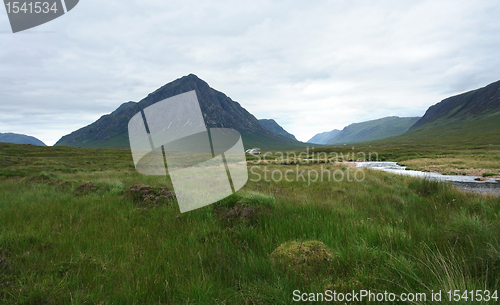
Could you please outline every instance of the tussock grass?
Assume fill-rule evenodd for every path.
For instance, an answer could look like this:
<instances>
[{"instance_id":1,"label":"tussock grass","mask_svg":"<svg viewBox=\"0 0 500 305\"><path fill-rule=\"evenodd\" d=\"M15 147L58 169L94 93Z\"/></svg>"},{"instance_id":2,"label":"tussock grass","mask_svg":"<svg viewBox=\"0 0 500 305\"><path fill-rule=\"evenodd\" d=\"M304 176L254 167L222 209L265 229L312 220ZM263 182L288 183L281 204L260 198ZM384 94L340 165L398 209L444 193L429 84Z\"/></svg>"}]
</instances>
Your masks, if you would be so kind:
<instances>
[{"instance_id":1,"label":"tussock grass","mask_svg":"<svg viewBox=\"0 0 500 305\"><path fill-rule=\"evenodd\" d=\"M280 268L288 272L295 272L305 277L306 279L312 277L325 276L329 273L333 273L332 265L335 257L331 250L322 242L313 240L302 242L294 241L283 243L270 254L272 261L276 268Z\"/></svg>"},{"instance_id":2,"label":"tussock grass","mask_svg":"<svg viewBox=\"0 0 500 305\"><path fill-rule=\"evenodd\" d=\"M73 149L51 151L22 149L17 146L0 146L3 160L21 158L26 164L9 165L4 172L20 166L26 174L22 177L3 176L0 180L0 304L290 304L294 291L319 292L329 289L346 292L362 289L395 292L427 292L440 289L498 289L500 276L500 198L464 193L447 184L365 170L365 179L361 182L319 180L313 183L305 181L250 181L239 192L212 205L181 215L174 197L158 205L155 196L149 198L151 204L141 205L130 191L138 185L147 186L149 196L173 189L169 178L137 174L130 166L130 161L122 151ZM313 272L291 272L272 263L275 249L294 248L298 243L321 246L332 258L325 267L322 260L310 260ZM296 166L268 165L268 170L297 170ZM55 164L72 164L72 172L56 170ZM317 170L322 164L299 165L299 170ZM75 190L90 182L90 191L77 194ZM329 168L346 172L353 170L332 164ZM265 167L261 165L253 170L262 174ZM77 163L73 154L80 154Z\"/></svg>"}]
</instances>

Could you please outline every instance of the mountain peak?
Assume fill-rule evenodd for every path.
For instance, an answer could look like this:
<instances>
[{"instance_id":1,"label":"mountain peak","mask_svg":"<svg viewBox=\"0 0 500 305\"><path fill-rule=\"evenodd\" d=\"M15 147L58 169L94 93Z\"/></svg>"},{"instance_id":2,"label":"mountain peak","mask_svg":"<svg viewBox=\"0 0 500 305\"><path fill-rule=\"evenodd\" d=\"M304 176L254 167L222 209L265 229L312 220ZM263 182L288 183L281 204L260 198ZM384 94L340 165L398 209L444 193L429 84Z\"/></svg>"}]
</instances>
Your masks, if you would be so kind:
<instances>
[{"instance_id":1,"label":"mountain peak","mask_svg":"<svg viewBox=\"0 0 500 305\"><path fill-rule=\"evenodd\" d=\"M184 78L191 78L199 80L201 80L198 76L192 73L188 74L187 76L181 77Z\"/></svg>"},{"instance_id":2,"label":"mountain peak","mask_svg":"<svg viewBox=\"0 0 500 305\"><path fill-rule=\"evenodd\" d=\"M178 80L178 81L183 82L192 82L197 83L208 86L208 83L207 83L196 75L191 73L176 80L174 82Z\"/></svg>"},{"instance_id":3,"label":"mountain peak","mask_svg":"<svg viewBox=\"0 0 500 305\"><path fill-rule=\"evenodd\" d=\"M133 102L124 103L111 114L102 116L99 120L68 135L61 138L56 144L81 147L106 147L129 148L128 135L128 122L137 112L165 99L187 92L195 90L207 128L232 128L239 131L243 137L245 146L254 147L252 146L266 147L266 143L275 145L296 146L301 145L299 142L284 138L274 134L259 123L257 119L239 104L231 99L223 93L212 88L203 80L193 74L189 74L164 85L148 95L137 103Z\"/></svg>"}]
</instances>

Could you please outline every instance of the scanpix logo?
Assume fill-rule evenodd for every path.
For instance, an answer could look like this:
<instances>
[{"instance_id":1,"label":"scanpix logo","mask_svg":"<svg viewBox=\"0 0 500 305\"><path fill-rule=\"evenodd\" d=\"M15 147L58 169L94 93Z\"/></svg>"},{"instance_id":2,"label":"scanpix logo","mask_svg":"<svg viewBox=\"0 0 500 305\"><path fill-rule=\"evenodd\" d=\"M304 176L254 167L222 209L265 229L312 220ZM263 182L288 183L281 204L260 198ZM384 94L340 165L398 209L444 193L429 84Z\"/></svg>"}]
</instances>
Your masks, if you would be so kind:
<instances>
[{"instance_id":1,"label":"scanpix logo","mask_svg":"<svg viewBox=\"0 0 500 305\"><path fill-rule=\"evenodd\" d=\"M166 176L168 170L174 189L181 213L193 210L210 204L229 196L244 186L248 179L248 175L245 154L241 137L237 130L224 128L213 128L207 129L195 91L190 91L158 102L142 110L130 119L128 126L130 144L135 167L138 172L148 175L161 175Z\"/></svg>"},{"instance_id":2,"label":"scanpix logo","mask_svg":"<svg viewBox=\"0 0 500 305\"><path fill-rule=\"evenodd\" d=\"M68 0L60 1L62 0L21 1L4 0L5 6L13 33L23 31L35 27L53 20L63 15L73 9L78 4L79 0Z\"/></svg>"}]
</instances>

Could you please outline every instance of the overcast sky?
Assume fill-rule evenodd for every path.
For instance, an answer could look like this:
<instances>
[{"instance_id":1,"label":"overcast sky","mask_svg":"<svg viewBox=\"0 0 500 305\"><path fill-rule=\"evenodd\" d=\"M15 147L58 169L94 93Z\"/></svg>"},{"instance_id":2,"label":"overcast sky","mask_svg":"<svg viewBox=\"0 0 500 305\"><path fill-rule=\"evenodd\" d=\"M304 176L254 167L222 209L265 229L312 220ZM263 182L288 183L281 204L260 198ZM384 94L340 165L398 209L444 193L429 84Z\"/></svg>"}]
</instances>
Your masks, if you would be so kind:
<instances>
[{"instance_id":1,"label":"overcast sky","mask_svg":"<svg viewBox=\"0 0 500 305\"><path fill-rule=\"evenodd\" d=\"M379 1L248 1L82 0L73 10L53 21L27 31L12 34L5 9L0 9L0 132L12 132L33 135L51 146L64 135L91 123L103 115L111 112L124 102L140 100L161 86L190 73L196 74L214 88L225 93L258 118L272 118L300 140L306 141L317 133L342 128L348 124L389 116L422 116L428 107L449 96L481 87L500 79L500 4L499 0L483 1L419 1L415 0Z\"/></svg>"}]
</instances>

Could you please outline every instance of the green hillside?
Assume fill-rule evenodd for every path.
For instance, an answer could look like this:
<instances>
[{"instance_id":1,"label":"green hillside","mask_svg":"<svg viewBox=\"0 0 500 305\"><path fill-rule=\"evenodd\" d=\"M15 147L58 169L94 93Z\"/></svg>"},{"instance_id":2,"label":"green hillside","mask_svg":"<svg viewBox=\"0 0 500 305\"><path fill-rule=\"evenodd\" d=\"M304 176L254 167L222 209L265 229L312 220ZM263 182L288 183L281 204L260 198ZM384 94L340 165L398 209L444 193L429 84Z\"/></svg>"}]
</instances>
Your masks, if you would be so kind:
<instances>
[{"instance_id":1,"label":"green hillside","mask_svg":"<svg viewBox=\"0 0 500 305\"><path fill-rule=\"evenodd\" d=\"M35 137L24 135L25 134L7 133L0 133L0 142L6 143L21 144L30 144L40 146L45 146L47 145Z\"/></svg>"},{"instance_id":2,"label":"green hillside","mask_svg":"<svg viewBox=\"0 0 500 305\"><path fill-rule=\"evenodd\" d=\"M435 105L430 107L425 114L409 131L402 135L387 140L388 143L407 142L417 142L421 144L468 145L475 145L500 144L500 80L485 87L448 98Z\"/></svg>"},{"instance_id":3,"label":"green hillside","mask_svg":"<svg viewBox=\"0 0 500 305\"><path fill-rule=\"evenodd\" d=\"M334 130L327 132L319 133L317 134L307 141L308 143L319 144L325 144L331 139L341 132L341 130L335 129Z\"/></svg>"},{"instance_id":4,"label":"green hillside","mask_svg":"<svg viewBox=\"0 0 500 305\"><path fill-rule=\"evenodd\" d=\"M393 116L359 123L352 124L346 127L339 133L327 142L326 144L331 145L346 144L366 142L382 139L401 134L405 132L420 119L417 117L410 117L402 118Z\"/></svg>"}]
</instances>

